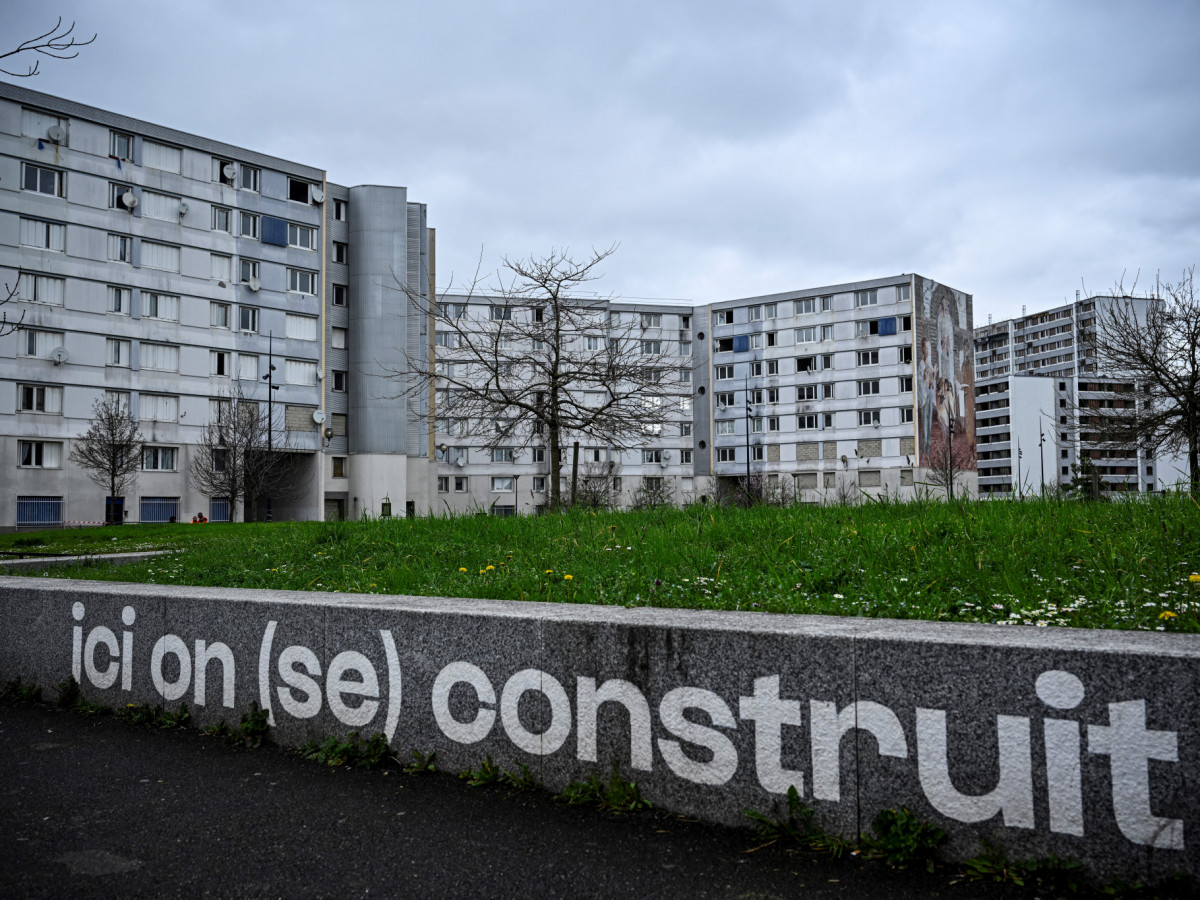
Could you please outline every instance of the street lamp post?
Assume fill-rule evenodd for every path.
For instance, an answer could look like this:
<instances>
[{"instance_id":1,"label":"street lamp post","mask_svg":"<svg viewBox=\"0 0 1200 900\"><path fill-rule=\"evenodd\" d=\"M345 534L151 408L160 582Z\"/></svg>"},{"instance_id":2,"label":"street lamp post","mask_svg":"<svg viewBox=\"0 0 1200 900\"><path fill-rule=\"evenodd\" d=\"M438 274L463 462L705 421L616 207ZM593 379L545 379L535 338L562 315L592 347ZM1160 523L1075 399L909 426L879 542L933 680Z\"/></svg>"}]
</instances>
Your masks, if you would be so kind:
<instances>
[{"instance_id":1,"label":"street lamp post","mask_svg":"<svg viewBox=\"0 0 1200 900\"><path fill-rule=\"evenodd\" d=\"M1039 430L1039 455L1041 474L1041 493L1044 498L1046 488L1045 475L1044 452L1043 448L1045 441L1044 431Z\"/></svg>"},{"instance_id":2,"label":"street lamp post","mask_svg":"<svg viewBox=\"0 0 1200 900\"><path fill-rule=\"evenodd\" d=\"M261 379L267 383L268 389L268 454L273 457L273 396L275 391L279 390L280 386L274 383L273 376L276 367L273 363L273 331L269 331L268 371ZM272 501L269 494L267 498L267 521L272 521ZM271 459L272 465L275 460Z\"/></svg>"}]
</instances>

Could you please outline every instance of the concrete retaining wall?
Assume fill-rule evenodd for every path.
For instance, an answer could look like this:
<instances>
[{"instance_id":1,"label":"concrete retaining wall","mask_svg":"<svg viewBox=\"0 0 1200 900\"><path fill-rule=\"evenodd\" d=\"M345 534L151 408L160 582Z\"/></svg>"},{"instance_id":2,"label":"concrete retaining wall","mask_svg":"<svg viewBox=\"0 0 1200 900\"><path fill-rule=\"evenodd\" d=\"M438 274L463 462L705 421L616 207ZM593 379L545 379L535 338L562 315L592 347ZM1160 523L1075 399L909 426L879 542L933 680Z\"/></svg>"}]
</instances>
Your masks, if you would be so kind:
<instances>
[{"instance_id":1,"label":"concrete retaining wall","mask_svg":"<svg viewBox=\"0 0 1200 900\"><path fill-rule=\"evenodd\" d=\"M508 769L523 763L551 790L617 764L657 806L721 822L747 825L743 810L779 810L792 784L828 830L850 836L868 828L878 810L904 805L950 832L952 854L971 856L985 837L1018 859L1054 854L1082 861L1098 875L1160 876L1182 870L1200 875L1200 699L1200 639L1195 636L404 597L151 586L15 577L0 577L0 681L18 677L50 687L74 672L88 698L105 704L186 702L199 723L238 719L254 700L271 710L275 740L291 745L333 734L385 732L398 753L437 750L439 768L458 772L489 756Z\"/></svg>"}]
</instances>

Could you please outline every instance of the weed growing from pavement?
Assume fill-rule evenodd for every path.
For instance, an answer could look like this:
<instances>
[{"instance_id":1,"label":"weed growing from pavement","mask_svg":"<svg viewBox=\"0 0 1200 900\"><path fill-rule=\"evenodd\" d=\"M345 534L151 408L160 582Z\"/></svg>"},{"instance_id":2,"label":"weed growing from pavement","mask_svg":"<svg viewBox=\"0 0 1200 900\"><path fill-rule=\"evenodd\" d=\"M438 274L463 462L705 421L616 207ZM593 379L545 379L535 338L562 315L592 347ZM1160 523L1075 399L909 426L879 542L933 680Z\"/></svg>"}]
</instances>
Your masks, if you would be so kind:
<instances>
[{"instance_id":1,"label":"weed growing from pavement","mask_svg":"<svg viewBox=\"0 0 1200 900\"><path fill-rule=\"evenodd\" d=\"M865 858L881 860L893 868L904 869L912 865L923 865L928 872L934 872L937 848L947 839L947 833L940 828L922 820L904 806L898 810L892 809L881 811L874 820L872 826L873 835L864 835L859 842L860 851Z\"/></svg>"},{"instance_id":2,"label":"weed growing from pavement","mask_svg":"<svg viewBox=\"0 0 1200 900\"><path fill-rule=\"evenodd\" d=\"M50 575L152 583L437 596L880 617L945 621L1200 632L1200 565L1200 505L1183 495L1097 503L1051 500L957 502L869 503L844 507L761 507L741 509L708 506L624 512L575 512L537 517L460 516L351 522L161 526L140 533L142 542L177 550L172 554L119 567L103 565L43 570ZM86 538L90 532L48 533Z\"/></svg>"},{"instance_id":3,"label":"weed growing from pavement","mask_svg":"<svg viewBox=\"0 0 1200 900\"><path fill-rule=\"evenodd\" d=\"M592 772L585 781L570 782L559 796L561 800L569 805L593 805L616 813L651 809L654 805L642 796L636 782L625 779L621 774L617 764L614 760L611 777L606 781L601 779L598 773Z\"/></svg>"},{"instance_id":4,"label":"weed growing from pavement","mask_svg":"<svg viewBox=\"0 0 1200 900\"><path fill-rule=\"evenodd\" d=\"M481 762L478 770L466 770L459 774L459 778L465 781L472 787L495 785L504 786L521 790L531 790L540 786L526 764L519 763L519 772L507 771L493 761L490 755Z\"/></svg>"},{"instance_id":5,"label":"weed growing from pavement","mask_svg":"<svg viewBox=\"0 0 1200 900\"><path fill-rule=\"evenodd\" d=\"M404 772L410 775L414 775L426 773L432 773L436 771L435 761L436 759L436 751L432 751L426 754L414 749L410 752L414 761L404 767Z\"/></svg>"},{"instance_id":6,"label":"weed growing from pavement","mask_svg":"<svg viewBox=\"0 0 1200 900\"><path fill-rule=\"evenodd\" d=\"M745 810L743 814L755 822L758 835L768 842L760 847L782 841L798 845L804 849L829 855L837 859L847 852L857 853L852 842L824 831L816 821L814 809L802 802L794 785L789 787L786 797L786 807L784 813L772 815L753 810Z\"/></svg>"},{"instance_id":7,"label":"weed growing from pavement","mask_svg":"<svg viewBox=\"0 0 1200 900\"><path fill-rule=\"evenodd\" d=\"M371 768L379 766L392 759L386 737L381 733L376 733L366 740L362 740L357 731L353 731L344 740L331 735L320 743L308 742L298 748L298 752L304 757L332 766L353 766L363 768Z\"/></svg>"}]
</instances>

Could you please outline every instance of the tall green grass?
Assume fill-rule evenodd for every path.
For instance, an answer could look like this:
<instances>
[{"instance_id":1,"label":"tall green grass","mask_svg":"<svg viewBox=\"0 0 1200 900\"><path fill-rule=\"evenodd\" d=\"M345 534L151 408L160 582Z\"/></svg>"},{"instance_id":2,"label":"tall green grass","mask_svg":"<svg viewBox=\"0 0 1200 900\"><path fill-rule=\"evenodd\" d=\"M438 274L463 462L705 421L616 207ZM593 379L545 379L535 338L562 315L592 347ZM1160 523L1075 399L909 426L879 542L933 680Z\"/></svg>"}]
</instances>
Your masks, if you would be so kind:
<instances>
[{"instance_id":1,"label":"tall green grass","mask_svg":"<svg viewBox=\"0 0 1200 900\"><path fill-rule=\"evenodd\" d=\"M620 513L575 512L537 518L462 517L226 526L174 526L163 539L180 550L170 556L120 568L94 566L53 574L155 583L503 599L1130 629L1200 631L1200 583L1188 580L1200 567L1200 507L1186 495L1101 503L1051 501L883 504L844 507L726 508L708 506ZM125 528L101 531L123 543Z\"/></svg>"}]
</instances>

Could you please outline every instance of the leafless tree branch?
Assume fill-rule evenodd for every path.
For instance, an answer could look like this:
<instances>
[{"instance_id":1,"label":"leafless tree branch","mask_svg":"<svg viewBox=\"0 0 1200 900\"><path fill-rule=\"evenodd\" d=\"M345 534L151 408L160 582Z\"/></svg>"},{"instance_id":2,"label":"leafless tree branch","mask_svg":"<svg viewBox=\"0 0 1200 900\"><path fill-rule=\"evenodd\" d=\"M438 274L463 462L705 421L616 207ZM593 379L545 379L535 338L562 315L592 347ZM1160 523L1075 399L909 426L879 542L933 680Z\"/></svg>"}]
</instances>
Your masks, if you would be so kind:
<instances>
[{"instance_id":1,"label":"leafless tree branch","mask_svg":"<svg viewBox=\"0 0 1200 900\"><path fill-rule=\"evenodd\" d=\"M72 34L76 25L74 21L64 30L62 26L62 18L58 17L55 27L45 33L24 41L14 49L0 54L0 60L26 53L33 53L57 59L72 59L78 56L78 48L89 45L95 41L98 35L94 34L90 39L80 40ZM40 60L35 59L25 72L14 71L0 67L0 72L15 77L33 77L39 74Z\"/></svg>"}]
</instances>

